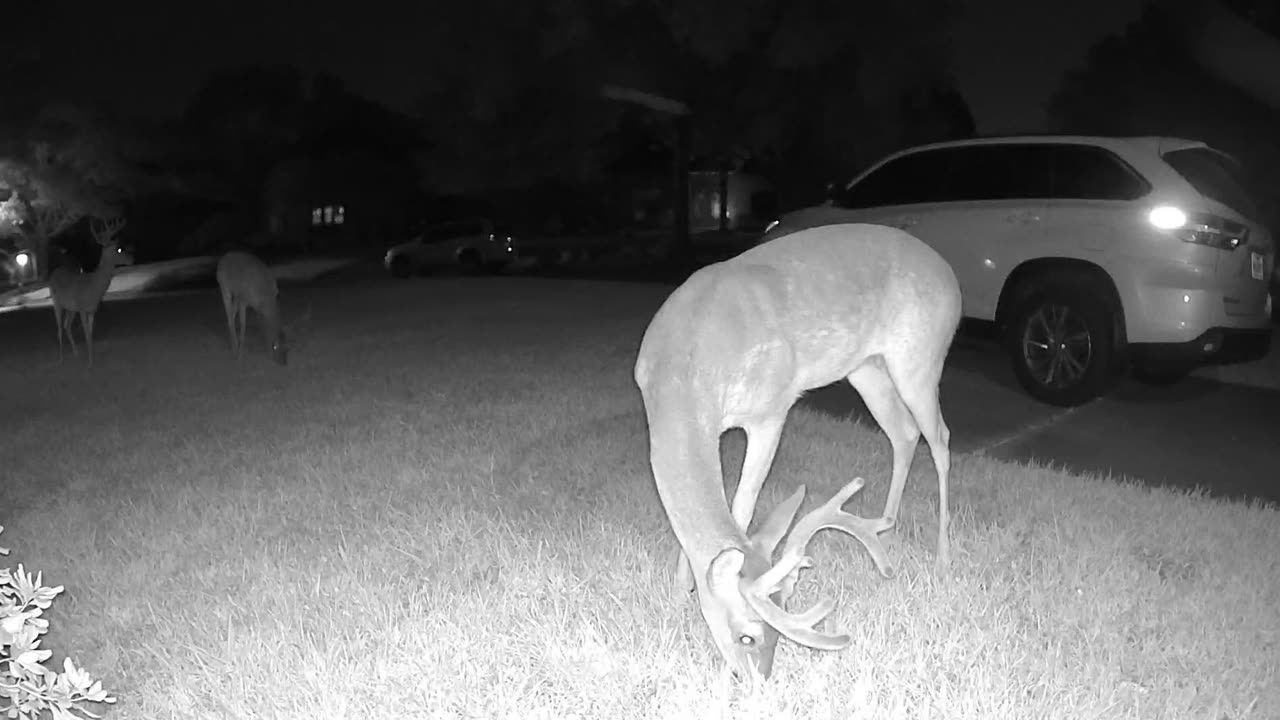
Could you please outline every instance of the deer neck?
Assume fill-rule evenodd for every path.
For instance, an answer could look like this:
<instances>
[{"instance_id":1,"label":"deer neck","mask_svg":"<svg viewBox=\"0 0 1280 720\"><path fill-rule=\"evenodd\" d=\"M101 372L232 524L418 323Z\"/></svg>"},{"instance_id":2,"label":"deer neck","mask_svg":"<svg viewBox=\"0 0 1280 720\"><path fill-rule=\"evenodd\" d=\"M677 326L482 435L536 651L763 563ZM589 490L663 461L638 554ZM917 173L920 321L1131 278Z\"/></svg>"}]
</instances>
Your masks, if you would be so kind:
<instances>
[{"instance_id":1,"label":"deer neck","mask_svg":"<svg viewBox=\"0 0 1280 720\"><path fill-rule=\"evenodd\" d=\"M715 556L728 547L746 548L751 543L732 518L725 494L719 448L719 433L706 427L675 422L656 422L651 416L649 423L651 452L651 463L657 489L673 531L697 575L701 576ZM682 410L673 416L682 418L695 417Z\"/></svg>"},{"instance_id":2,"label":"deer neck","mask_svg":"<svg viewBox=\"0 0 1280 720\"><path fill-rule=\"evenodd\" d=\"M98 265L90 276L87 284L95 297L101 297L108 288L113 275L116 262L116 250L113 248L103 251Z\"/></svg>"}]
</instances>

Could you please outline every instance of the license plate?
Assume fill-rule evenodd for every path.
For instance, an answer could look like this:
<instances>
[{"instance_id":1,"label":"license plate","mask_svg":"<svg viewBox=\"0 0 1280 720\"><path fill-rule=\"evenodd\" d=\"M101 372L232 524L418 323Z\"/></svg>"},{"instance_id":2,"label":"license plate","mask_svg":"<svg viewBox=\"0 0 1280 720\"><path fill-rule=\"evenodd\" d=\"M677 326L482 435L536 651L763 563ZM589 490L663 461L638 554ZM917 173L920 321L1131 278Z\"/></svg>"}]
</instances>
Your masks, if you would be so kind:
<instances>
[{"instance_id":1,"label":"license plate","mask_svg":"<svg viewBox=\"0 0 1280 720\"><path fill-rule=\"evenodd\" d=\"M1264 276L1264 258L1262 254L1255 252L1251 253L1251 271L1253 279L1262 280Z\"/></svg>"}]
</instances>

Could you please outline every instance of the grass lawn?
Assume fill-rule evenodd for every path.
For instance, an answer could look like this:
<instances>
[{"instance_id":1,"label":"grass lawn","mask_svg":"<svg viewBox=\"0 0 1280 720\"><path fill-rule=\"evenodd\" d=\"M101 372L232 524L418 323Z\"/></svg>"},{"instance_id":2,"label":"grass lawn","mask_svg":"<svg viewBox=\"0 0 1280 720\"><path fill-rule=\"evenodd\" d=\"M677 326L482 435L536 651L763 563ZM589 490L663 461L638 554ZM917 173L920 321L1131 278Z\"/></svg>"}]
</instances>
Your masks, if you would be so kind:
<instances>
[{"instance_id":1,"label":"grass lawn","mask_svg":"<svg viewBox=\"0 0 1280 720\"><path fill-rule=\"evenodd\" d=\"M53 604L46 647L73 656L121 699L107 717L134 718L1212 718L1280 718L1280 515L1274 507L1253 507L958 455L953 470L953 569L944 577L932 570L937 481L922 445L890 548L900 575L883 581L855 540L833 533L818 535L794 605L806 607L821 593L839 601L832 621L855 637L848 650L823 654L780 641L774 679L752 696L727 686L694 600L670 592L670 559L675 546L649 475L644 414L630 374L641 333L667 290L643 285L521 279L446 279L344 289L286 289L286 313L310 307L310 321L284 369L270 364L256 335L253 357L231 362L216 292L106 306L98 321L97 368L57 364L51 318L0 323L45 335L9 339L0 373L0 545L66 592ZM879 431L799 409L793 411L761 505L769 508L801 482L810 488L806 509L856 474L869 480L849 509L878 516L887 487L891 449ZM742 459L742 436L731 432L722 445L732 475Z\"/></svg>"}]
</instances>

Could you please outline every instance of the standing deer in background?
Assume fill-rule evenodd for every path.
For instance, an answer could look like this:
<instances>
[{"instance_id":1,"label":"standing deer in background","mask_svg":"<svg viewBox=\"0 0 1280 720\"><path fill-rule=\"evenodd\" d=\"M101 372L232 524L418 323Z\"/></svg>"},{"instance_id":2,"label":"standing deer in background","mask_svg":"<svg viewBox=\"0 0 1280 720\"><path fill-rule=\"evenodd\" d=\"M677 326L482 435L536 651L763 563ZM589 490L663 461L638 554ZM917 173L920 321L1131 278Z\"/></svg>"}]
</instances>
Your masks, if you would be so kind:
<instances>
[{"instance_id":1,"label":"standing deer in background","mask_svg":"<svg viewBox=\"0 0 1280 720\"><path fill-rule=\"evenodd\" d=\"M692 572L702 614L719 651L738 676L770 675L778 633L808 647L831 650L846 647L850 636L825 634L812 628L835 608L829 599L798 615L784 610L800 569L812 565L804 550L814 533L828 527L853 535L865 546L882 575L890 578L894 570L877 534L894 527L911 462L921 433L929 444L939 483L938 564L949 564L948 514L949 434L939 408L939 384L944 362L961 316L961 292L949 263L921 241L898 229L866 224L844 224L807 229L776 239L697 272L671 294L652 319L640 346L634 376L643 398L649 433L651 467L659 495L680 547L676 581L688 592L687 573ZM759 493L769 472L789 410L803 392L845 379L856 389L890 441L894 452L891 481L882 518L870 521L839 510L864 483L858 477L786 532L804 496L803 486L773 511L752 536L747 534ZM747 433L747 449L731 511L726 500L719 447L721 433L738 426ZM776 564L771 556L785 534L788 539Z\"/></svg>"},{"instance_id":2,"label":"standing deer in background","mask_svg":"<svg viewBox=\"0 0 1280 720\"><path fill-rule=\"evenodd\" d=\"M280 365L287 365L287 349L280 319L277 283L271 270L256 256L242 251L230 251L221 258L217 266L216 275L221 292L232 348L238 359L242 358L248 311L251 307L259 314L273 360Z\"/></svg>"},{"instance_id":3,"label":"standing deer in background","mask_svg":"<svg viewBox=\"0 0 1280 720\"><path fill-rule=\"evenodd\" d=\"M48 284L58 335L60 363L63 358L63 334L69 340L74 354L79 356L71 328L75 317L79 317L88 350L88 365L93 366L93 331L96 312L109 286L116 266L132 263L132 257L119 246L118 234L125 224L124 218L115 218L107 221L93 220L91 230L95 240L102 248L98 267L91 273L82 273L79 269L68 266L59 267L50 274Z\"/></svg>"}]
</instances>

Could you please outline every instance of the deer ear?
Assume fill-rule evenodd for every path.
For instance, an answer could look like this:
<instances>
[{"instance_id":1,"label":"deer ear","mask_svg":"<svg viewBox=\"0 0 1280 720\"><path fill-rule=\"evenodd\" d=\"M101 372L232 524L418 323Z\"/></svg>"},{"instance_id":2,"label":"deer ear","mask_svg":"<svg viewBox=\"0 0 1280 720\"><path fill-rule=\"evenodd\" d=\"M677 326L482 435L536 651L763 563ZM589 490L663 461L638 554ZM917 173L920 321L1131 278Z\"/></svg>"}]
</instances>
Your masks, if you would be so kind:
<instances>
[{"instance_id":1,"label":"deer ear","mask_svg":"<svg viewBox=\"0 0 1280 720\"><path fill-rule=\"evenodd\" d=\"M706 572L706 577L708 588L713 596L720 597L725 597L739 594L739 584L746 555L738 548L731 547L720 551L710 563Z\"/></svg>"},{"instance_id":2,"label":"deer ear","mask_svg":"<svg viewBox=\"0 0 1280 720\"><path fill-rule=\"evenodd\" d=\"M792 523L796 513L805 496L805 488L802 484L791 496L775 507L751 536L751 540L762 552L766 557L770 557L781 540L786 534Z\"/></svg>"}]
</instances>

